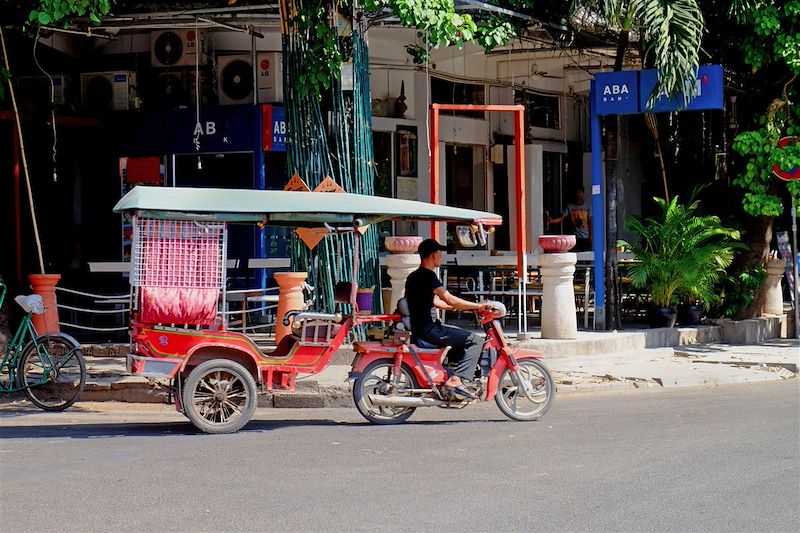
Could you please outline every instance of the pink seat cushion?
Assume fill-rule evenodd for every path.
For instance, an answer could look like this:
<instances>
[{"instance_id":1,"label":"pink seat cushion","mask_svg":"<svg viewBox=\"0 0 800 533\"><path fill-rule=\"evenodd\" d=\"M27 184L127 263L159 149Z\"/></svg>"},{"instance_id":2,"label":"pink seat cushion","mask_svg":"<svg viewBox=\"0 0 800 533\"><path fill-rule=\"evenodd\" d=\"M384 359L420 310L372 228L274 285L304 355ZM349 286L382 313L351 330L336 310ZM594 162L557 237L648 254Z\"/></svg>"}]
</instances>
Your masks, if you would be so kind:
<instances>
[{"instance_id":1,"label":"pink seat cushion","mask_svg":"<svg viewBox=\"0 0 800 533\"><path fill-rule=\"evenodd\" d=\"M140 320L145 323L152 324L160 323L165 324L213 325L215 323L219 289L185 288L141 287L141 313Z\"/></svg>"}]
</instances>

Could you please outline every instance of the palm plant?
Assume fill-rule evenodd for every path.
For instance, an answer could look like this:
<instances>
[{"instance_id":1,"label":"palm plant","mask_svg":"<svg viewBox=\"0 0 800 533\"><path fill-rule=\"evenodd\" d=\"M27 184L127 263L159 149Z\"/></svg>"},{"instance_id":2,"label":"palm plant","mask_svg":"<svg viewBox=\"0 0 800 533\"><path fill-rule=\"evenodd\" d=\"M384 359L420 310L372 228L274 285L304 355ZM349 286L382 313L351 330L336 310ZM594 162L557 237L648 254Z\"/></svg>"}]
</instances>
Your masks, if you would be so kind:
<instances>
[{"instance_id":1,"label":"palm plant","mask_svg":"<svg viewBox=\"0 0 800 533\"><path fill-rule=\"evenodd\" d=\"M680 204L677 196L670 201L654 198L661 211L660 216L649 218L631 217L626 222L626 228L640 237L638 243L618 242L633 253L638 261L629 268L633 287L648 289L654 304L660 307L671 307L680 295L696 300L703 300L707 306L718 299L714 289L732 261L735 249L743 246L737 242L740 237L739 231L723 226L718 217L696 215L700 201L692 201L687 205Z\"/></svg>"}]
</instances>

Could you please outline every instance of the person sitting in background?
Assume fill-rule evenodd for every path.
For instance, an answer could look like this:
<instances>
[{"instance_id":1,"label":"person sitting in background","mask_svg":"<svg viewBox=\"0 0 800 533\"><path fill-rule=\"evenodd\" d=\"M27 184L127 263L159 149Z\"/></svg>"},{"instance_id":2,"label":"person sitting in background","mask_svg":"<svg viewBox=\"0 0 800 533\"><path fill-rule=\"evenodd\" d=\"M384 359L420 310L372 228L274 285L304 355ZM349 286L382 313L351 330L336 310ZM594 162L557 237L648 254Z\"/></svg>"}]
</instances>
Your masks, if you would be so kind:
<instances>
[{"instance_id":1,"label":"person sitting in background","mask_svg":"<svg viewBox=\"0 0 800 533\"><path fill-rule=\"evenodd\" d=\"M572 232L576 237L576 245L573 251L590 251L592 247L591 234L591 208L589 203L585 199L585 188L580 184L575 191L574 202L567 205L560 217L552 218L548 216L546 220L548 224L556 224L561 222L566 218L571 224Z\"/></svg>"}]
</instances>

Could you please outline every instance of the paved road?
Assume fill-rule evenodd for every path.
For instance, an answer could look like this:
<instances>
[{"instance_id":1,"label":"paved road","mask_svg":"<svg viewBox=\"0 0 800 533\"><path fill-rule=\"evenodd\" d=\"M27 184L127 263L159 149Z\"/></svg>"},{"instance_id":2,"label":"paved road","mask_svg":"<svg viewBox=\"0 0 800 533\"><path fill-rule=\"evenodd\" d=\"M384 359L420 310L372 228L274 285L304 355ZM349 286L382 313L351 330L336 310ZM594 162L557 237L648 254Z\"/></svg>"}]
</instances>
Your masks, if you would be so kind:
<instances>
[{"instance_id":1,"label":"paved road","mask_svg":"<svg viewBox=\"0 0 800 533\"><path fill-rule=\"evenodd\" d=\"M777 383L624 394L562 396L541 423L507 422L492 405L460 412L418 411L405 426L375 427L362 424L353 410L259 410L258 418L239 434L222 436L197 435L183 419L168 410L51 414L0 415L0 531L48 530L69 531L129 530L472 531L590 530L595 531L796 531L800 518L799 426L800 398L797 379Z\"/></svg>"}]
</instances>

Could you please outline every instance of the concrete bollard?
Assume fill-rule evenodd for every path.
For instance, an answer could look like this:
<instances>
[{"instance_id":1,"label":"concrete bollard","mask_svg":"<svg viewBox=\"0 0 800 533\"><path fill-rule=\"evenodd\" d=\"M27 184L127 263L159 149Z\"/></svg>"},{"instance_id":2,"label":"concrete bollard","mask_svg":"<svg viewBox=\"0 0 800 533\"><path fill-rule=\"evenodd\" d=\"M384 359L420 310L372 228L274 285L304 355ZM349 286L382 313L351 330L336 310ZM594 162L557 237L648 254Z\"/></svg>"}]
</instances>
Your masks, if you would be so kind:
<instances>
[{"instance_id":1,"label":"concrete bollard","mask_svg":"<svg viewBox=\"0 0 800 533\"><path fill-rule=\"evenodd\" d=\"M577 335L577 323L573 281L577 257L576 253L545 253L540 256L540 261L543 290L541 312L541 333L543 339L575 339Z\"/></svg>"},{"instance_id":2,"label":"concrete bollard","mask_svg":"<svg viewBox=\"0 0 800 533\"><path fill-rule=\"evenodd\" d=\"M386 257L387 274L389 275L392 290L389 308L383 310L387 313L393 313L396 309L398 301L404 296L405 284L408 276L419 267L420 261L417 252L419 245L423 239L416 236L399 236L395 237L386 237L385 246L390 253Z\"/></svg>"},{"instance_id":3,"label":"concrete bollard","mask_svg":"<svg viewBox=\"0 0 800 533\"><path fill-rule=\"evenodd\" d=\"M786 262L778 259L774 259L766 262L767 278L765 281L765 298L762 310L762 315L784 315L783 296L781 281L785 273Z\"/></svg>"}]
</instances>

